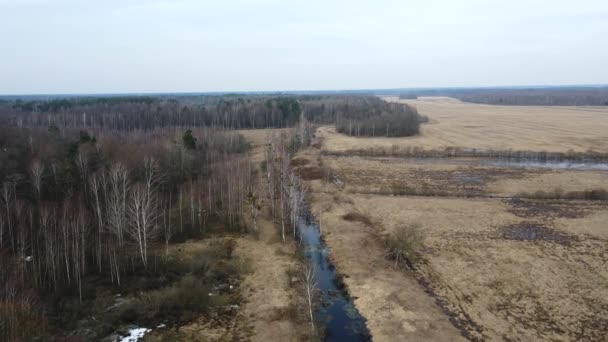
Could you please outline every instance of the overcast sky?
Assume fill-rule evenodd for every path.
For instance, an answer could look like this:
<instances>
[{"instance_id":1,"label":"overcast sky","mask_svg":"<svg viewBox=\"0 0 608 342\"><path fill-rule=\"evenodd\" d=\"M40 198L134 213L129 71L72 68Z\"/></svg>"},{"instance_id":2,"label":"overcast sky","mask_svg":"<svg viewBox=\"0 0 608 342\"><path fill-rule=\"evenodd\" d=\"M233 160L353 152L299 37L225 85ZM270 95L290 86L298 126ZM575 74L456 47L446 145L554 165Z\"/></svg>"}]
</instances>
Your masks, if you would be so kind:
<instances>
[{"instance_id":1,"label":"overcast sky","mask_svg":"<svg viewBox=\"0 0 608 342\"><path fill-rule=\"evenodd\" d=\"M299 90L465 86L586 84L608 84L608 0L506 0L502 1L480 0L321 1L255 0L220 1L184 0L105 0L101 1L77 0L0 0L0 94L45 93L86 93Z\"/></svg>"}]
</instances>

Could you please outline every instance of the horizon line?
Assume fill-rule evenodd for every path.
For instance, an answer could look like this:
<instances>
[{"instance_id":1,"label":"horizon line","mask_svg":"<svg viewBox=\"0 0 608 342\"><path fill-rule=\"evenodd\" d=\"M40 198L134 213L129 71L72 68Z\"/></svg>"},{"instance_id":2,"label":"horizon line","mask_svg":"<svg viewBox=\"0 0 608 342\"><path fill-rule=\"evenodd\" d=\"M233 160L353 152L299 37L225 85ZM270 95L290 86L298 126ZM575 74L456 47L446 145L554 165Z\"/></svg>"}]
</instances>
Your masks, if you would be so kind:
<instances>
[{"instance_id":1,"label":"horizon line","mask_svg":"<svg viewBox=\"0 0 608 342\"><path fill-rule=\"evenodd\" d=\"M241 94L245 95L266 94L279 94L283 93L300 94L337 93L346 93L351 92L355 93L388 91L392 92L399 91L418 91L441 90L474 90L497 89L538 89L561 88L599 88L608 87L608 83L600 83L596 84L558 84L550 85L546 84L528 85L506 85L484 86L446 86L424 87L405 87L383 88L353 88L323 89L313 90L309 89L291 90L261 90L197 91L172 91L150 92L101 92L79 93L75 92L57 93L6 93L0 94L0 98L11 97L30 97L37 96L41 97L48 96L58 97L62 96L75 97L84 97L89 96L93 97L110 96L158 96L181 95L214 95Z\"/></svg>"}]
</instances>

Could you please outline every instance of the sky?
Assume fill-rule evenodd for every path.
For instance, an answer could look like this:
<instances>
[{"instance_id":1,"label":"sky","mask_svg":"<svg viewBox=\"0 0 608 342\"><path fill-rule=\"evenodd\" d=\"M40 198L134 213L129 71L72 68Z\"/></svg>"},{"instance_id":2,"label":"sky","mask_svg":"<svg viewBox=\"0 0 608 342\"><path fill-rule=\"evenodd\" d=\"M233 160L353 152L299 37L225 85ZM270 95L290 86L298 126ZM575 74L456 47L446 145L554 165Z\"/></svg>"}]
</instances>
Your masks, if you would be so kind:
<instances>
[{"instance_id":1,"label":"sky","mask_svg":"<svg viewBox=\"0 0 608 342\"><path fill-rule=\"evenodd\" d=\"M164 92L318 90L429 87L473 87L482 86L608 84L608 0L504 0L400 0L349 1L315 0L224 0L220 1L188 0L51 0L0 0L0 94L131 93Z\"/></svg>"}]
</instances>

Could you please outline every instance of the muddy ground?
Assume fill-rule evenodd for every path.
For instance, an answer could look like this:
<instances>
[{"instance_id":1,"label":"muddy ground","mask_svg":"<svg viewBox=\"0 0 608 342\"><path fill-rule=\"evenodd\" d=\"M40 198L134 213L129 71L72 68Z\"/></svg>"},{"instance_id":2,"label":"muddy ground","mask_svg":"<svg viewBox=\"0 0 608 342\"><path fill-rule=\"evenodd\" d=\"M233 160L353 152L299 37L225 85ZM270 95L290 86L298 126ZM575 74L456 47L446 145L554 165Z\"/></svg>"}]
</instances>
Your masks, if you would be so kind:
<instances>
[{"instance_id":1,"label":"muddy ground","mask_svg":"<svg viewBox=\"0 0 608 342\"><path fill-rule=\"evenodd\" d=\"M525 192L532 193L539 191L560 191L565 192L603 188L608 188L608 171L594 171L524 168L505 168L483 165L473 160L462 159L454 160L402 158L343 156L322 155L322 164L333 171L343 181L347 191L354 193L386 194L431 195L471 197L511 197Z\"/></svg>"}]
</instances>

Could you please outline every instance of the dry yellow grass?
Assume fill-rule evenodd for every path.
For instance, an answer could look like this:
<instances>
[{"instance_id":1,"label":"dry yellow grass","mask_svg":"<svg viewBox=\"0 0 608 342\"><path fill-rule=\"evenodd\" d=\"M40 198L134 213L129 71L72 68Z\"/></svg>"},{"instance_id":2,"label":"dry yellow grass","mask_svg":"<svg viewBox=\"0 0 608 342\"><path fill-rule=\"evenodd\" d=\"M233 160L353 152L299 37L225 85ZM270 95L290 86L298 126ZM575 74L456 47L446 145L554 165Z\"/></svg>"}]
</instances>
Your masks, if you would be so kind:
<instances>
[{"instance_id":1,"label":"dry yellow grass","mask_svg":"<svg viewBox=\"0 0 608 342\"><path fill-rule=\"evenodd\" d=\"M419 136L403 138L358 138L337 134L332 127L325 127L319 130L320 135L325 137L325 149L332 151L342 151L365 148L390 148L394 145L401 147L415 146L425 149L441 149L453 147L502 150L524 150L562 152L570 150L581 152L592 150L599 152L608 152L608 107L555 107L533 106L498 106L463 103L457 100L446 98L422 98L418 100L400 100L394 97L388 97L384 100L407 103L416 107L420 114L430 117L430 123L422 125L422 130Z\"/></svg>"},{"instance_id":2,"label":"dry yellow grass","mask_svg":"<svg viewBox=\"0 0 608 342\"><path fill-rule=\"evenodd\" d=\"M554 171L546 171L533 174L528 174L524 177L518 178L511 178L505 177L495 179L487 184L485 188L488 193L512 195L524 192L533 193L537 191L553 191L558 188L565 192L580 191L596 189L608 189L608 172L604 171L586 171L564 170L556 170Z\"/></svg>"},{"instance_id":3,"label":"dry yellow grass","mask_svg":"<svg viewBox=\"0 0 608 342\"><path fill-rule=\"evenodd\" d=\"M359 222L345 221L342 216L354 210L348 202L338 201L331 194L314 193L312 203L312 211L318 213L317 218L321 221L324 237L331 250L331 259L341 274L345 276L343 280L358 310L367 320L366 324L374 340L381 341L464 341L458 330L449 322L448 318L418 284L414 278L401 270L393 268L393 262L387 259L381 240L372 227Z\"/></svg>"},{"instance_id":4,"label":"dry yellow grass","mask_svg":"<svg viewBox=\"0 0 608 342\"><path fill-rule=\"evenodd\" d=\"M416 276L444 301L451 314L460 321L469 335L483 340L552 341L604 340L608 333L608 271L606 266L608 245L608 204L602 201L539 201L511 199L365 195L358 191L377 190L397 184L447 191L452 194L467 191L479 196L495 195L510 196L521 191L552 190L576 191L607 187L608 175L605 171L588 171L506 168L483 165L455 164L451 161L421 162L399 158L335 157L311 149L299 155L329 168L345 183L345 187L323 186L319 180L311 182L312 206L321 218L326 239L339 270L348 276L346 282L361 313L369 318L368 325L374 337L390 340L393 336L428 339L420 325L413 324L414 329L409 331L395 322L412 323L410 314L436 318L429 307L408 307L403 293L419 293L421 286L411 281L415 276L404 271L395 271L382 257L381 237L403 224L418 223L426 237ZM396 143L429 149L442 147L448 138L451 146L502 149L565 151L569 149L584 151L592 147L570 135L575 131L597 144L602 134L608 134L608 130L579 131L581 125L574 124L575 129L553 127L541 140L525 134L527 128L498 120L488 137L458 134L446 127L435 132L433 137L395 138L354 138L336 134L331 127L323 127L319 133L324 142L321 150L342 151L380 147L388 148ZM372 226L344 221L342 215L353 211L372 219ZM431 99L429 106L465 106L451 99ZM517 131L512 138L496 133L512 131ZM529 121L529 134L540 124ZM579 109L556 109L563 113ZM383 308L390 308L390 314L384 314ZM414 337L413 330L423 334ZM560 134L567 140L562 145ZM525 107L532 111L541 109ZM487 119L483 125L491 125Z\"/></svg>"},{"instance_id":5,"label":"dry yellow grass","mask_svg":"<svg viewBox=\"0 0 608 342\"><path fill-rule=\"evenodd\" d=\"M420 266L420 273L431 282L431 287L442 297L448 300L449 306L453 312L467 315L481 329L481 333L472 335L491 340L498 340L504 337L516 340L546 340L565 341L600 338L605 331L602 327L608 314L608 270L605 266L606 241L597 239L606 236L598 218L562 218L554 227L544 215L522 218L509 211L509 204L497 200L483 199L425 198L349 195L355 209L367 214L377 225L391 231L403 222L419 222L426 237L423 258L428 262ZM512 241L501 238L500 228L518 223L533 223L563 230L575 236L569 245L554 242ZM588 211L606 220L608 216L605 207L591 207ZM594 229L588 224L596 220Z\"/></svg>"}]
</instances>

